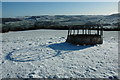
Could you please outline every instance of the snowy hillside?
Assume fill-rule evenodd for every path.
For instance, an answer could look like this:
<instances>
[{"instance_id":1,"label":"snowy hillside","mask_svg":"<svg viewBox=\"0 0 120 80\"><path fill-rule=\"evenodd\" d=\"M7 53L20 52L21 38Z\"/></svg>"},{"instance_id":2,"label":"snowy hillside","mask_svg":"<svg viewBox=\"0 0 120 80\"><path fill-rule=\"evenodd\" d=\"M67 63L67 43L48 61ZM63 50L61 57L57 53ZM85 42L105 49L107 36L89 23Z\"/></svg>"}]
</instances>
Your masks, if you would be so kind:
<instances>
[{"instance_id":1,"label":"snowy hillside","mask_svg":"<svg viewBox=\"0 0 120 80\"><path fill-rule=\"evenodd\" d=\"M3 32L14 31L28 30L39 29L67 29L66 25L67 26L68 26L69 29L69 26L78 25L83 25L88 24L86 25L90 24L88 25L92 24L90 25L95 24L101 24L105 27L103 28L112 28L112 29L117 27L118 25L119 23L120 25L119 19L120 15L116 14L112 14L114 15L56 15L52 16L48 15L34 16L30 16L26 17L26 16L22 18L15 18L17 19L11 18L3 18L3 27L2 25L3 29L2 28Z\"/></svg>"},{"instance_id":2,"label":"snowy hillside","mask_svg":"<svg viewBox=\"0 0 120 80\"><path fill-rule=\"evenodd\" d=\"M104 42L102 45L88 46L76 46L65 42L67 35L67 31L65 30L36 30L34 31L27 31L13 32L3 33L3 38L2 43L3 43L1 56L2 56L0 64L2 67L0 70L0 74L2 74L2 78L51 78L71 78L69 77L78 78L117 78L118 76L118 32L111 32L113 31L104 32Z\"/></svg>"}]
</instances>

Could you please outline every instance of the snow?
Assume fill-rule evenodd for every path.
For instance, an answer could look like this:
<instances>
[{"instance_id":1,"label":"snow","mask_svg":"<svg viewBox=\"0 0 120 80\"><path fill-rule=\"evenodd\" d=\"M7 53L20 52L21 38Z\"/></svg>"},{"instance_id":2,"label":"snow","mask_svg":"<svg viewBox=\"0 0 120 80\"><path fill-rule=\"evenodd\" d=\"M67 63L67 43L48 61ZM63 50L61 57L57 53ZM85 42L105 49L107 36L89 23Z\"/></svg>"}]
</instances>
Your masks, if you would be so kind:
<instances>
[{"instance_id":1,"label":"snow","mask_svg":"<svg viewBox=\"0 0 120 80\"><path fill-rule=\"evenodd\" d=\"M11 32L0 34L1 35L3 36L2 44L2 53L0 53L1 57L2 56L0 64L2 67L0 74L2 74L1 78L51 78L71 78L69 77L76 78L99 78L118 77L118 32L116 31L108 31L104 32L104 41L102 45L86 46L76 46L72 44L68 43L64 43L67 37L67 31L65 30L30 30L32 31L27 31Z\"/></svg>"}]
</instances>

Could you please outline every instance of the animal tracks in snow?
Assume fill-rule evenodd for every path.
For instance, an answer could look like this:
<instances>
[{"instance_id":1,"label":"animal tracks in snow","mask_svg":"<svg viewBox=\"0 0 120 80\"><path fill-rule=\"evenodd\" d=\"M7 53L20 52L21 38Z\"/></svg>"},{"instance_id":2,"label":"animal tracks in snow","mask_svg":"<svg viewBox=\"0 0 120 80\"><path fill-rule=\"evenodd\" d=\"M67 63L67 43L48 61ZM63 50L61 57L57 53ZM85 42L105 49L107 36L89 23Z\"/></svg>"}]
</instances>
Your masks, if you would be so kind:
<instances>
[{"instance_id":1,"label":"animal tracks in snow","mask_svg":"<svg viewBox=\"0 0 120 80\"><path fill-rule=\"evenodd\" d=\"M43 44L42 46L40 46L28 48L21 49L15 50L9 53L6 57L6 59L13 61L20 62L24 62L33 61L45 59L49 58L55 55L56 52L53 50L44 46Z\"/></svg>"}]
</instances>

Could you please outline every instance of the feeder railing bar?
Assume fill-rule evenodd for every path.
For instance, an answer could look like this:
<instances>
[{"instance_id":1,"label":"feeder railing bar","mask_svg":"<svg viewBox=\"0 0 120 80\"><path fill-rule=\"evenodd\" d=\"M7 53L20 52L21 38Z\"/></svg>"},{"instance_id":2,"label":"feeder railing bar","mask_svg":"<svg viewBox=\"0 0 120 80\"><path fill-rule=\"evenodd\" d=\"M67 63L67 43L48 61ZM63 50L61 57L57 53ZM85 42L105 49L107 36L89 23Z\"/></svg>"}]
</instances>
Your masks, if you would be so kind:
<instances>
[{"instance_id":1,"label":"feeder railing bar","mask_svg":"<svg viewBox=\"0 0 120 80\"><path fill-rule=\"evenodd\" d=\"M77 31L77 34L79 34L79 28Z\"/></svg>"}]
</instances>

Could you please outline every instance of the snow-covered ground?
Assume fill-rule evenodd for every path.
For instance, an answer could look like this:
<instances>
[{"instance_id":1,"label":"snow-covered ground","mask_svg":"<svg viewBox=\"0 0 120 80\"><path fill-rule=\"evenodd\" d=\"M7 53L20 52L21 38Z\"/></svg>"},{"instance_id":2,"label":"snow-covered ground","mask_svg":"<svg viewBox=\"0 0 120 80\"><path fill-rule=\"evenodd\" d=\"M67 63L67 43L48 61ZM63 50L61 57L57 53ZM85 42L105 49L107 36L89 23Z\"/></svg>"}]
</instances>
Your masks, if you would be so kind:
<instances>
[{"instance_id":1,"label":"snow-covered ground","mask_svg":"<svg viewBox=\"0 0 120 80\"><path fill-rule=\"evenodd\" d=\"M3 33L2 48L2 53L0 53L2 57L2 61L0 62L0 66L2 66L0 74L2 74L2 78L21 78L19 77L26 78L71 78L69 77L76 78L107 78L111 76L112 77L118 77L118 32L114 31L108 31L104 32L104 42L102 45L88 46L76 46L68 43L64 43L67 37L67 31L65 30L30 30L32 31L27 31L13 32Z\"/></svg>"}]
</instances>

